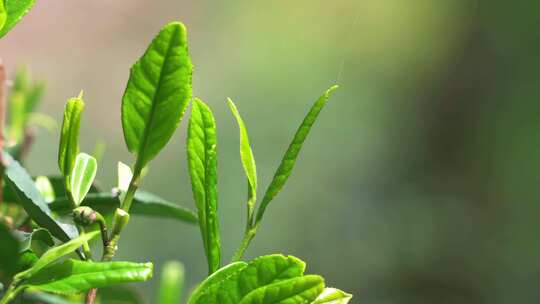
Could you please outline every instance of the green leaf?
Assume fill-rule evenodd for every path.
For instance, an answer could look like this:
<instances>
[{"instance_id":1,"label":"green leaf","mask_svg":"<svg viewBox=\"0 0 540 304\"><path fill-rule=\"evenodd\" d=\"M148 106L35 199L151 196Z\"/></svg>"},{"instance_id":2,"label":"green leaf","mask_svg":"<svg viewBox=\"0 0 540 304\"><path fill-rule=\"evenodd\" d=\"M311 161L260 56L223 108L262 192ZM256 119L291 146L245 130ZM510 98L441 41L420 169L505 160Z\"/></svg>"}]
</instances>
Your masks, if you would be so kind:
<instances>
[{"instance_id":1,"label":"green leaf","mask_svg":"<svg viewBox=\"0 0 540 304\"><path fill-rule=\"evenodd\" d=\"M322 279L318 280L311 280L288 281L291 279L301 279L307 277L302 275L305 269L305 264L295 257L276 254L261 257L254 260L247 265L243 262L235 263L230 266L221 269L202 283L194 292L189 300L188 304L217 304L260 303L255 301L261 294L264 295L270 290L277 290L282 294L288 297L295 298L308 298L312 296L312 292L305 291L318 289L321 283L320 292L324 286ZM278 289L273 285L281 282L289 282L289 285L298 286L294 288L290 288L286 286L278 286ZM317 281L317 288L310 282ZM314 300L318 294L317 292L310 300ZM259 302L262 303L278 303L279 301L273 302ZM310 303L309 302L292 302L290 303ZM310 296L301 296L305 293ZM302 284L309 281L309 284ZM306 288L301 288L300 284Z\"/></svg>"},{"instance_id":2,"label":"green leaf","mask_svg":"<svg viewBox=\"0 0 540 304\"><path fill-rule=\"evenodd\" d=\"M170 139L181 120L191 96L191 86L192 64L188 53L186 29L182 23L172 22L164 26L149 46L145 53L134 65L131 69L129 80L122 101L122 124L126 143L129 151L137 155L137 162L135 171L141 170L152 159L157 155Z\"/></svg>"},{"instance_id":3,"label":"green leaf","mask_svg":"<svg viewBox=\"0 0 540 304\"><path fill-rule=\"evenodd\" d=\"M73 170L79 149L78 146L78 142L81 118L84 110L84 102L82 98L82 91L79 97L69 99L65 108L61 133L58 157L58 164L60 169L68 184L66 188L71 191L69 183L69 177Z\"/></svg>"},{"instance_id":4,"label":"green leaf","mask_svg":"<svg viewBox=\"0 0 540 304\"><path fill-rule=\"evenodd\" d=\"M221 253L219 229L219 220L217 214L218 205L217 198L217 150L216 127L215 121L213 115L208 106L196 98L194 101L188 128L187 147L188 163L194 199L198 210L199 223L203 239L210 274L216 271L220 266L220 257Z\"/></svg>"},{"instance_id":5,"label":"green leaf","mask_svg":"<svg viewBox=\"0 0 540 304\"><path fill-rule=\"evenodd\" d=\"M158 294L158 298L157 303L162 304L181 303L182 293L183 288L184 284L184 268L183 264L175 261L171 261L166 263L163 267L159 289Z\"/></svg>"},{"instance_id":6,"label":"green leaf","mask_svg":"<svg viewBox=\"0 0 540 304\"><path fill-rule=\"evenodd\" d=\"M18 269L19 249L19 244L14 236L10 232L8 228L1 224L0 225L0 280L4 280L12 277L16 273Z\"/></svg>"},{"instance_id":7,"label":"green leaf","mask_svg":"<svg viewBox=\"0 0 540 304\"><path fill-rule=\"evenodd\" d=\"M56 197L54 189L49 179L45 176L37 176L35 180L35 185L38 190L41 194L46 202L49 203L53 201L54 201L55 197Z\"/></svg>"},{"instance_id":8,"label":"green leaf","mask_svg":"<svg viewBox=\"0 0 540 304\"><path fill-rule=\"evenodd\" d=\"M24 135L25 124L26 120L26 111L25 107L26 103L26 98L24 94L20 92L16 92L9 98L9 132L8 137L10 141L17 144L21 142Z\"/></svg>"},{"instance_id":9,"label":"green leaf","mask_svg":"<svg viewBox=\"0 0 540 304\"><path fill-rule=\"evenodd\" d=\"M62 297L60 296L49 294L41 292L26 292L24 295L25 299L27 298L30 302L28 303L39 304L78 304L82 303L80 301L76 302ZM24 304L28 304L27 302L23 302Z\"/></svg>"},{"instance_id":10,"label":"green leaf","mask_svg":"<svg viewBox=\"0 0 540 304\"><path fill-rule=\"evenodd\" d=\"M5 170L6 183L26 212L38 225L49 230L52 235L63 242L69 241L75 234L76 228L72 225L64 224L57 222L53 217L51 211L36 187L32 179L21 165L11 157L8 153L4 152L3 157L6 165Z\"/></svg>"},{"instance_id":11,"label":"green leaf","mask_svg":"<svg viewBox=\"0 0 540 304\"><path fill-rule=\"evenodd\" d=\"M101 233L98 231L88 233L84 234L66 243L59 246L53 248L49 250L41 256L39 260L34 264L32 268L18 274L15 277L18 281L31 278L47 266L62 257L72 253L77 249L90 240L95 237Z\"/></svg>"},{"instance_id":12,"label":"green leaf","mask_svg":"<svg viewBox=\"0 0 540 304\"><path fill-rule=\"evenodd\" d=\"M299 304L309 303L315 299L324 289L324 281L322 277L315 275L306 275L306 276L294 278L268 285L255 290L244 297L238 304L272 304L276 303Z\"/></svg>"},{"instance_id":13,"label":"green leaf","mask_svg":"<svg viewBox=\"0 0 540 304\"><path fill-rule=\"evenodd\" d=\"M264 196L257 214L256 223L260 222L268 205L276 196L281 190L287 181L293 169L301 148L318 116L325 105L332 92L336 90L339 86L334 86L329 89L315 102L299 127L274 176Z\"/></svg>"},{"instance_id":14,"label":"green leaf","mask_svg":"<svg viewBox=\"0 0 540 304\"><path fill-rule=\"evenodd\" d=\"M151 279L153 270L153 265L149 263L113 262L98 263L75 260L68 260L63 262L50 265L34 275L25 283L31 290L36 290L64 295L81 293L90 289L103 287L118 284L136 282L143 282Z\"/></svg>"},{"instance_id":15,"label":"green leaf","mask_svg":"<svg viewBox=\"0 0 540 304\"><path fill-rule=\"evenodd\" d=\"M30 232L16 231L15 234L19 240L20 244L20 251L22 252L30 249L32 242L38 241L47 246L50 247L54 246L54 241L51 235L48 230L42 228L38 228L29 233Z\"/></svg>"},{"instance_id":16,"label":"green leaf","mask_svg":"<svg viewBox=\"0 0 540 304\"><path fill-rule=\"evenodd\" d=\"M133 174L130 167L122 162L118 162L118 180L117 187L120 191L125 192L128 190Z\"/></svg>"},{"instance_id":17,"label":"green leaf","mask_svg":"<svg viewBox=\"0 0 540 304\"><path fill-rule=\"evenodd\" d=\"M252 150L250 144L246 126L243 120L238 111L236 106L232 100L228 98L228 104L233 114L236 119L239 129L240 135L240 152L242 164L247 178L249 187L248 200L248 220L251 221L254 209L256 203L257 187L257 180L256 165Z\"/></svg>"},{"instance_id":18,"label":"green leaf","mask_svg":"<svg viewBox=\"0 0 540 304\"><path fill-rule=\"evenodd\" d=\"M352 295L344 292L338 289L332 288L325 288L324 290L317 298L312 304L347 304L352 299Z\"/></svg>"},{"instance_id":19,"label":"green leaf","mask_svg":"<svg viewBox=\"0 0 540 304\"><path fill-rule=\"evenodd\" d=\"M95 159L91 156L85 153L78 153L73 170L70 176L71 180L70 182L71 186L71 195L74 203L78 206L83 200L89 191L94 181L96 175L97 169L97 163Z\"/></svg>"},{"instance_id":20,"label":"green leaf","mask_svg":"<svg viewBox=\"0 0 540 304\"><path fill-rule=\"evenodd\" d=\"M192 210L174 203L168 201L151 193L142 190L138 190L135 195L133 204L130 210L131 215L153 216L163 218L168 218L178 220L189 223L198 223L198 217ZM104 215L108 213L113 213L115 209L120 207L119 196L113 193L89 193L80 205L84 206L88 206ZM62 215L68 214L71 210L70 202L67 197L60 197L50 204L51 210Z\"/></svg>"},{"instance_id":21,"label":"green leaf","mask_svg":"<svg viewBox=\"0 0 540 304\"><path fill-rule=\"evenodd\" d=\"M39 258L37 254L32 250L31 249L27 249L27 250L20 252L19 258L17 264L17 272L20 272L26 270L30 268L36 263Z\"/></svg>"},{"instance_id":22,"label":"green leaf","mask_svg":"<svg viewBox=\"0 0 540 304\"><path fill-rule=\"evenodd\" d=\"M54 175L50 175L52 176L47 176L47 177L53 188L54 193L57 198L66 197L69 195L66 191L65 186L64 179L62 176ZM97 185L95 182L91 187L89 191L89 193L97 193L101 192L101 190Z\"/></svg>"},{"instance_id":23,"label":"green leaf","mask_svg":"<svg viewBox=\"0 0 540 304\"><path fill-rule=\"evenodd\" d=\"M4 2L2 1L0 1L0 30L2 30L7 19L7 12L5 8Z\"/></svg>"},{"instance_id":24,"label":"green leaf","mask_svg":"<svg viewBox=\"0 0 540 304\"><path fill-rule=\"evenodd\" d=\"M4 36L27 14L34 4L35 0L4 0L5 9L7 14L3 27L0 27L0 39Z\"/></svg>"}]
</instances>

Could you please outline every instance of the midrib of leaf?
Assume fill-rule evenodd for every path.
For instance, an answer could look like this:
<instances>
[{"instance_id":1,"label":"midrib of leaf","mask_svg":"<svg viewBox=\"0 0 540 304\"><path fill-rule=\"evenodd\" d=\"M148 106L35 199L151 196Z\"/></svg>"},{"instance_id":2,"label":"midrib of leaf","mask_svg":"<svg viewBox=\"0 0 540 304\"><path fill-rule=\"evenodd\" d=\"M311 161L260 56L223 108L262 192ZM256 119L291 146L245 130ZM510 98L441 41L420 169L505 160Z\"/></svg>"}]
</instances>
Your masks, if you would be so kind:
<instances>
[{"instance_id":1,"label":"midrib of leaf","mask_svg":"<svg viewBox=\"0 0 540 304\"><path fill-rule=\"evenodd\" d=\"M156 89L153 93L150 101L151 103L150 116L149 114L148 124L145 126L143 138L137 156L137 160L134 169L134 177L140 174L140 172L143 168L140 167L142 161L141 152L145 150L148 143L150 129L153 124L155 111L157 107L156 96L160 96L159 92L161 91L163 75L163 71L165 67L165 63L170 57L172 46L172 41L177 30L176 28L171 34L171 36L167 43L167 49L166 53L163 57L163 62L159 68L159 75L158 80L156 85ZM145 78L147 78L147 70L142 67L142 59L141 62L141 69Z\"/></svg>"},{"instance_id":2,"label":"midrib of leaf","mask_svg":"<svg viewBox=\"0 0 540 304\"><path fill-rule=\"evenodd\" d=\"M289 283L296 284L298 280L309 278L320 278L321 282L311 282L305 287L306 281L301 289L297 291L293 294L285 295L279 298L272 302L264 303L267 304L278 304L285 300L290 299L297 296L312 289L316 289L321 283L324 284L324 280L318 276L312 275L308 275L306 276L296 277L285 280L279 281L275 283L265 285L255 289L250 292L244 296L240 299L239 304L251 295L256 293L262 290L266 289L272 285L277 284L282 284ZM304 300L306 298L302 297Z\"/></svg>"}]
</instances>

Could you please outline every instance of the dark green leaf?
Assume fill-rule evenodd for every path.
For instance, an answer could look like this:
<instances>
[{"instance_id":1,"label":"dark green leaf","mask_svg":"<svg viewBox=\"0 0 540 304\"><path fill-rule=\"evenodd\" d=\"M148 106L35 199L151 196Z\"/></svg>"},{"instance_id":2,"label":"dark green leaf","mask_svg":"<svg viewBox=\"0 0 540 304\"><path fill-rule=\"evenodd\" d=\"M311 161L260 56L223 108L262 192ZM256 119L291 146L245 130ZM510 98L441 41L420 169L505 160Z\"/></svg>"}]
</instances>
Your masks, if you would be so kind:
<instances>
[{"instance_id":1,"label":"dark green leaf","mask_svg":"<svg viewBox=\"0 0 540 304\"><path fill-rule=\"evenodd\" d=\"M6 165L5 169L6 183L15 195L18 201L22 206L30 217L40 226L47 229L55 237L60 240L65 242L70 240L75 234L76 229L72 225L62 224L56 221L52 216L51 211L36 187L33 181L24 168L7 153L3 152L3 157Z\"/></svg>"},{"instance_id":2,"label":"dark green leaf","mask_svg":"<svg viewBox=\"0 0 540 304\"><path fill-rule=\"evenodd\" d=\"M19 249L19 245L15 237L10 233L9 229L2 224L0 224L0 281L10 278L16 273L18 269Z\"/></svg>"},{"instance_id":3,"label":"dark green leaf","mask_svg":"<svg viewBox=\"0 0 540 304\"><path fill-rule=\"evenodd\" d=\"M188 54L186 29L182 23L174 22L165 26L154 39L144 54L132 67L127 87L122 100L122 124L126 143L130 152L137 154L137 163L135 171L143 169L150 160L154 158L170 139L181 120L191 96L191 86L192 64Z\"/></svg>"},{"instance_id":4,"label":"dark green leaf","mask_svg":"<svg viewBox=\"0 0 540 304\"><path fill-rule=\"evenodd\" d=\"M352 299L352 295L344 292L338 289L332 288L325 288L324 290L317 298L312 304L347 304Z\"/></svg>"},{"instance_id":5,"label":"dark green leaf","mask_svg":"<svg viewBox=\"0 0 540 304\"><path fill-rule=\"evenodd\" d=\"M97 169L97 163L95 159L91 156L85 153L78 153L73 170L70 177L71 179L70 183L71 187L71 195L74 203L78 206L83 200L89 191L94 181L96 175Z\"/></svg>"},{"instance_id":6,"label":"dark green leaf","mask_svg":"<svg viewBox=\"0 0 540 304\"><path fill-rule=\"evenodd\" d=\"M218 205L217 198L217 150L216 127L214 118L212 113L206 104L196 98L194 101L188 128L187 147L188 163L191 180L193 194L198 211L199 223L202 235L209 268L210 274L216 271L220 266L220 260L221 250L220 245L219 222L217 214Z\"/></svg>"},{"instance_id":7,"label":"dark green leaf","mask_svg":"<svg viewBox=\"0 0 540 304\"><path fill-rule=\"evenodd\" d=\"M337 89L337 86L333 86L324 93L313 105L301 124L295 135L278 168L264 196L257 214L256 222L260 222L268 205L276 196L281 190L287 181L293 169L301 148L318 116L325 105L332 92Z\"/></svg>"},{"instance_id":8,"label":"dark green leaf","mask_svg":"<svg viewBox=\"0 0 540 304\"><path fill-rule=\"evenodd\" d=\"M39 260L29 269L16 275L16 279L20 281L31 278L47 266L62 257L72 253L77 249L98 235L99 235L99 231L94 231L96 232L87 233L80 236L66 243L59 246L53 248L49 250L41 256Z\"/></svg>"},{"instance_id":9,"label":"dark green leaf","mask_svg":"<svg viewBox=\"0 0 540 304\"><path fill-rule=\"evenodd\" d=\"M19 22L22 17L27 14L34 4L35 0L4 0L5 9L7 13L7 17L6 18L3 27L0 27L0 39L4 36Z\"/></svg>"},{"instance_id":10,"label":"dark green leaf","mask_svg":"<svg viewBox=\"0 0 540 304\"><path fill-rule=\"evenodd\" d=\"M160 304L181 303L181 300L184 283L184 268L182 264L176 261L172 261L166 263L163 268L161 278L158 295L157 303Z\"/></svg>"},{"instance_id":11,"label":"dark green leaf","mask_svg":"<svg viewBox=\"0 0 540 304\"><path fill-rule=\"evenodd\" d=\"M58 156L58 163L61 173L69 183L69 177L72 173L76 158L79 151L78 142L80 128L80 124L85 105L82 98L82 91L81 94L77 97L69 99L65 108L63 121L60 140ZM70 189L68 182L68 189Z\"/></svg>"},{"instance_id":12,"label":"dark green leaf","mask_svg":"<svg viewBox=\"0 0 540 304\"><path fill-rule=\"evenodd\" d=\"M111 262L89 262L74 260L68 260L63 262L50 265L34 275L24 283L32 290L36 290L59 294L75 294L83 292L93 288L99 288L112 285L126 283L147 281L152 278L153 267L151 263Z\"/></svg>"},{"instance_id":13,"label":"dark green leaf","mask_svg":"<svg viewBox=\"0 0 540 304\"><path fill-rule=\"evenodd\" d=\"M32 267L39 259L38 255L33 251L29 249L20 253L20 255L17 264L17 272L21 272L26 270Z\"/></svg>"}]
</instances>

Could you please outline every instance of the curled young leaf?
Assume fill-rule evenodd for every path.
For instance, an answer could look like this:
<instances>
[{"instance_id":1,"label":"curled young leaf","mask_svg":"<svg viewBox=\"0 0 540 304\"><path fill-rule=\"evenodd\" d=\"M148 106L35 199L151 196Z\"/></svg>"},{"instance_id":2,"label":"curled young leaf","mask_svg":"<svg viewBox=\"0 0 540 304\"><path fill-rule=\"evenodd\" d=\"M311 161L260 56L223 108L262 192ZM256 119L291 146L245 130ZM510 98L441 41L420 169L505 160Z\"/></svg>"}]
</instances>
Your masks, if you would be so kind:
<instances>
[{"instance_id":1,"label":"curled young leaf","mask_svg":"<svg viewBox=\"0 0 540 304\"><path fill-rule=\"evenodd\" d=\"M69 177L73 170L78 152L78 142L81 118L84 107L84 103L82 97L82 92L78 97L69 99L65 108L61 133L58 157L58 164L61 172L68 183L66 189L71 190L69 183Z\"/></svg>"},{"instance_id":2,"label":"curled young leaf","mask_svg":"<svg viewBox=\"0 0 540 304\"><path fill-rule=\"evenodd\" d=\"M221 250L219 228L219 221L217 213L218 206L217 197L217 150L216 127L214 117L208 106L200 100L196 99L194 101L188 128L187 145L188 164L191 180L193 194L198 211L200 228L202 235L210 274L216 271L220 266Z\"/></svg>"},{"instance_id":3,"label":"curled young leaf","mask_svg":"<svg viewBox=\"0 0 540 304\"><path fill-rule=\"evenodd\" d=\"M137 163L134 169L136 175L151 160L157 155L170 139L181 120L191 96L191 86L192 64L188 53L186 29L182 23L173 22L166 25L153 40L144 54L132 67L122 102L122 123L125 140L129 151L137 155Z\"/></svg>"},{"instance_id":4,"label":"curled young leaf","mask_svg":"<svg viewBox=\"0 0 540 304\"><path fill-rule=\"evenodd\" d=\"M298 129L277 170L264 196L260 206L257 212L256 222L259 223L263 216L268 205L276 196L281 190L287 181L293 169L301 148L318 116L324 107L332 92L336 90L339 86L333 86L325 92L313 105Z\"/></svg>"},{"instance_id":5,"label":"curled young leaf","mask_svg":"<svg viewBox=\"0 0 540 304\"><path fill-rule=\"evenodd\" d=\"M63 262L51 265L41 270L26 281L25 285L32 290L36 290L65 295L81 293L90 289L104 287L123 283L142 282L146 281L152 278L153 272L153 265L149 263L113 262L101 263L72 260L68 260Z\"/></svg>"},{"instance_id":6,"label":"curled young leaf","mask_svg":"<svg viewBox=\"0 0 540 304\"><path fill-rule=\"evenodd\" d=\"M72 199L76 206L80 205L89 191L94 181L96 175L97 169L97 164L96 159L89 155L85 153L79 153L76 158L75 164L72 172L70 176L71 194Z\"/></svg>"},{"instance_id":7,"label":"curled young leaf","mask_svg":"<svg viewBox=\"0 0 540 304\"><path fill-rule=\"evenodd\" d=\"M4 7L5 13L4 22L3 26L0 26L0 39L4 36L27 14L34 4L35 0L3 0Z\"/></svg>"}]
</instances>

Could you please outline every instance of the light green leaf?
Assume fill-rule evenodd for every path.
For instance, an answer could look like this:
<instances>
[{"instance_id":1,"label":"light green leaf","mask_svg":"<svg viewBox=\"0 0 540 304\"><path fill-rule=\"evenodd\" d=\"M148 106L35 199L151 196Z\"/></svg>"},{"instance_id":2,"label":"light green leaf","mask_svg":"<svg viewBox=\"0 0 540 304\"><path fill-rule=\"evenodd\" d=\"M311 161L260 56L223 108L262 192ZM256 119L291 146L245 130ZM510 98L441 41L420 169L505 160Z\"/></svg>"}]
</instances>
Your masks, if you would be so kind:
<instances>
[{"instance_id":1,"label":"light green leaf","mask_svg":"<svg viewBox=\"0 0 540 304\"><path fill-rule=\"evenodd\" d=\"M74 252L77 249L101 233L98 231L88 233L84 234L66 243L59 246L53 248L49 250L41 256L39 260L29 269L16 275L15 278L19 281L31 278L39 272L48 265L54 262L60 258Z\"/></svg>"},{"instance_id":2,"label":"light green leaf","mask_svg":"<svg viewBox=\"0 0 540 304\"><path fill-rule=\"evenodd\" d=\"M5 8L4 2L2 1L0 1L0 32L4 26L7 19L7 12Z\"/></svg>"},{"instance_id":3,"label":"light green leaf","mask_svg":"<svg viewBox=\"0 0 540 304\"><path fill-rule=\"evenodd\" d=\"M49 179L45 176L37 176L35 180L35 185L38 190L44 198L45 202L49 203L55 200L55 196L56 198L55 194L54 189Z\"/></svg>"},{"instance_id":4,"label":"light green leaf","mask_svg":"<svg viewBox=\"0 0 540 304\"><path fill-rule=\"evenodd\" d=\"M132 67L127 87L122 100L122 124L126 143L130 152L137 154L137 162L134 171L142 170L149 161L155 157L170 139L181 120L191 96L191 86L192 64L188 53L186 29L182 23L173 22L166 25L153 40L144 54Z\"/></svg>"},{"instance_id":5,"label":"light green leaf","mask_svg":"<svg viewBox=\"0 0 540 304\"><path fill-rule=\"evenodd\" d=\"M113 262L100 263L75 260L68 260L63 262L54 264L43 269L31 277L25 284L32 290L36 290L64 295L81 293L90 289L125 283L138 282L142 282L151 279L153 270L153 265L149 263Z\"/></svg>"},{"instance_id":6,"label":"light green leaf","mask_svg":"<svg viewBox=\"0 0 540 304\"><path fill-rule=\"evenodd\" d=\"M73 225L62 224L56 221L53 217L51 211L36 187L32 179L21 165L11 157L8 153L4 152L3 158L6 165L5 170L6 183L10 190L17 200L25 210L28 215L40 226L49 230L52 235L58 239L65 242L69 241L75 234L71 232L76 231Z\"/></svg>"},{"instance_id":7,"label":"light green leaf","mask_svg":"<svg viewBox=\"0 0 540 304\"><path fill-rule=\"evenodd\" d=\"M238 304L272 304L276 303L289 304L304 304L314 300L324 289L324 281L322 277L315 275L306 275L306 276L294 278L261 287L253 291L244 297Z\"/></svg>"},{"instance_id":8,"label":"light green leaf","mask_svg":"<svg viewBox=\"0 0 540 304\"><path fill-rule=\"evenodd\" d=\"M216 127L214 117L208 106L196 98L194 101L188 128L187 145L188 165L191 178L192 189L194 198L198 211L199 223L203 239L210 274L216 271L220 266L221 249L220 245L219 222L217 214L218 205L217 198L217 150Z\"/></svg>"},{"instance_id":9,"label":"light green leaf","mask_svg":"<svg viewBox=\"0 0 540 304\"><path fill-rule=\"evenodd\" d=\"M256 165L252 150L250 144L246 126L243 120L238 111L236 106L232 100L228 98L228 104L233 114L236 119L239 129L240 135L240 152L242 164L246 175L248 180L249 191L248 196L248 220L251 222L256 202L257 188L257 180Z\"/></svg>"},{"instance_id":10,"label":"light green leaf","mask_svg":"<svg viewBox=\"0 0 540 304\"><path fill-rule=\"evenodd\" d=\"M34 4L35 0L4 0L5 9L7 13L3 27L0 27L0 39L4 36L20 21L22 17L27 14Z\"/></svg>"},{"instance_id":11,"label":"light green leaf","mask_svg":"<svg viewBox=\"0 0 540 304\"><path fill-rule=\"evenodd\" d=\"M133 174L130 167L122 162L118 162L118 182L117 187L120 191L125 192L128 190Z\"/></svg>"},{"instance_id":12,"label":"light green leaf","mask_svg":"<svg viewBox=\"0 0 540 304\"><path fill-rule=\"evenodd\" d=\"M296 298L300 297L307 298L311 297L312 293L305 290L315 290L311 283L305 285L302 280L290 282L290 285L298 286L294 288L289 288L285 286L272 287L277 283L282 282L288 282L289 279L299 279L304 278L303 273L305 268L305 264L295 257L276 254L261 257L254 260L248 264L241 262L233 264L234 266L225 267L217 272L202 283L195 291L187 304L219 304L255 303L259 302L251 302L259 298L261 294L266 294L270 290L277 290L282 294L288 297ZM324 286L322 280L312 280L317 282L317 286L322 283L319 293ZM318 293L309 299L313 300L317 297ZM260 302L263 303L282 303L278 301L273 302ZM310 303L309 302L292 302L290 303ZM302 296L309 293L309 296ZM301 288L300 284L306 288Z\"/></svg>"},{"instance_id":13,"label":"light green leaf","mask_svg":"<svg viewBox=\"0 0 540 304\"><path fill-rule=\"evenodd\" d=\"M78 146L78 142L81 118L82 118L82 113L84 109L84 102L82 98L82 91L79 97L69 99L65 108L61 133L58 157L58 162L60 170L65 178L67 183L67 189L71 190L69 183L69 177L73 170L79 149Z\"/></svg>"},{"instance_id":14,"label":"light green leaf","mask_svg":"<svg viewBox=\"0 0 540 304\"><path fill-rule=\"evenodd\" d=\"M10 233L9 229L2 224L0 224L0 280L3 281L9 279L16 273L18 265L19 253L19 244L14 236Z\"/></svg>"},{"instance_id":15,"label":"light green leaf","mask_svg":"<svg viewBox=\"0 0 540 304\"><path fill-rule=\"evenodd\" d=\"M312 304L347 304L352 299L352 295L344 292L338 289L332 288L325 288L324 290L317 298Z\"/></svg>"},{"instance_id":16,"label":"light green leaf","mask_svg":"<svg viewBox=\"0 0 540 304\"><path fill-rule=\"evenodd\" d=\"M158 294L158 298L157 303L162 304L181 303L182 294L184 283L184 268L183 264L175 261L171 261L166 263L163 267L159 289Z\"/></svg>"},{"instance_id":17,"label":"light green leaf","mask_svg":"<svg viewBox=\"0 0 540 304\"><path fill-rule=\"evenodd\" d=\"M9 131L8 138L12 143L17 144L21 142L24 135L25 124L26 120L26 111L25 107L26 103L26 99L24 94L20 92L16 92L12 94L9 100Z\"/></svg>"},{"instance_id":18,"label":"light green leaf","mask_svg":"<svg viewBox=\"0 0 540 304\"><path fill-rule=\"evenodd\" d=\"M71 180L70 182L71 186L71 195L74 203L78 206L82 202L89 191L94 181L96 175L97 169L97 163L95 159L91 156L85 153L81 153L77 155L77 156L73 170L70 176Z\"/></svg>"},{"instance_id":19,"label":"light green leaf","mask_svg":"<svg viewBox=\"0 0 540 304\"><path fill-rule=\"evenodd\" d=\"M276 196L281 190L287 181L293 169L301 148L318 116L325 105L332 92L336 90L339 86L334 86L329 89L315 102L299 127L274 176L264 196L257 213L256 223L260 222L268 205Z\"/></svg>"}]
</instances>

